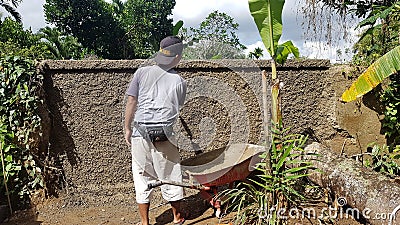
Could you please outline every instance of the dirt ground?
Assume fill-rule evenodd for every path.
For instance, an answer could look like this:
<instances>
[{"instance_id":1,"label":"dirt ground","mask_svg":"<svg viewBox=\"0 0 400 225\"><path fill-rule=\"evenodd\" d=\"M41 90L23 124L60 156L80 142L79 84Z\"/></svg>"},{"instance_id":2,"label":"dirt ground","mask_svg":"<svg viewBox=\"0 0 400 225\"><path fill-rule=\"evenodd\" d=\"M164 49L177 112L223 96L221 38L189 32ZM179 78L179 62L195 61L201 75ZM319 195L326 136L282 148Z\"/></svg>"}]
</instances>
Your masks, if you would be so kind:
<instances>
[{"instance_id":1,"label":"dirt ground","mask_svg":"<svg viewBox=\"0 0 400 225\"><path fill-rule=\"evenodd\" d=\"M62 198L45 199L30 210L16 212L11 218L2 223L4 225L119 225L136 224L140 221L136 205L133 199L130 204L121 203L121 204L88 205L76 206L66 204L66 200ZM221 219L214 217L214 210L208 206L198 193L190 191L186 196L182 203L183 210L190 214L187 218L185 225L213 225L234 223L234 213L231 212ZM324 219L311 218L309 219L302 217L300 212L298 219L291 218L288 224L299 225L319 225L323 224L340 225L357 225L364 224L353 219L350 215L338 214L332 213L326 210ZM169 204L159 198L153 198L152 204L150 210L150 224L157 225L172 224L172 215ZM329 205L323 201L319 201L309 202L299 208L314 208L316 212L316 217L320 216L323 209L330 209Z\"/></svg>"},{"instance_id":2,"label":"dirt ground","mask_svg":"<svg viewBox=\"0 0 400 225\"><path fill-rule=\"evenodd\" d=\"M132 198L132 205L105 205L81 206L75 207L65 206L65 202L61 199L49 199L37 205L34 209L16 212L14 216L10 219L4 222L3 225L91 225L98 225L102 224L113 225L118 225L135 224L140 222L138 210ZM186 219L185 224L197 224L201 225L212 224L220 224L229 223L233 216L227 216L222 219L218 219L213 215L214 210L206 205L206 203L196 194L185 198L182 203L182 208L190 215ZM150 210L150 223L155 225L172 224L173 219L169 204L165 201L157 202L153 201Z\"/></svg>"}]
</instances>

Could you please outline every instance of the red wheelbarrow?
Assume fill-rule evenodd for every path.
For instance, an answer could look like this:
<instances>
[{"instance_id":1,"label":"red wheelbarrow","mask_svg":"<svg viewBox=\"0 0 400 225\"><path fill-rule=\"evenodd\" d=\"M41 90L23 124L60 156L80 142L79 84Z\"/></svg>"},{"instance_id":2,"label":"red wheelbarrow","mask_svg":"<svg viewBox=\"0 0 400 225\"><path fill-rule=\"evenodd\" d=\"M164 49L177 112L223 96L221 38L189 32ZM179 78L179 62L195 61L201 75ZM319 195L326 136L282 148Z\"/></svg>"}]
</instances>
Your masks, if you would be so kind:
<instances>
[{"instance_id":1,"label":"red wheelbarrow","mask_svg":"<svg viewBox=\"0 0 400 225\"><path fill-rule=\"evenodd\" d=\"M217 150L197 155L195 157L184 160L181 163L183 171L187 176L188 182L184 183L168 181L159 181L148 184L148 189L150 189L165 184L175 185L199 190L202 197L209 202L214 209L217 217L220 217L221 211L221 204L220 200L214 198L217 194L218 187L229 184L229 188L232 188L234 182L245 180L255 168L255 165L261 161L260 154L266 150L263 146L248 144L233 144L224 148Z\"/></svg>"}]
</instances>

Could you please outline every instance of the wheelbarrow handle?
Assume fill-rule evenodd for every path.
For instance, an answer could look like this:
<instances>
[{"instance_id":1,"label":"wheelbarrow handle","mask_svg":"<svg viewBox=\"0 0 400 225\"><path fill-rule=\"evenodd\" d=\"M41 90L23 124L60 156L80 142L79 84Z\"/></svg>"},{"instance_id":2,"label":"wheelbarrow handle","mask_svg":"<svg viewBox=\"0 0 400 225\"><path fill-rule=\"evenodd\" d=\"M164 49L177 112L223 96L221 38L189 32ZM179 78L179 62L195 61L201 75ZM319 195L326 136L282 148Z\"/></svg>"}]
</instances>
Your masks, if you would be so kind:
<instances>
[{"instance_id":1,"label":"wheelbarrow handle","mask_svg":"<svg viewBox=\"0 0 400 225\"><path fill-rule=\"evenodd\" d=\"M182 182L168 181L155 181L157 182L148 183L147 186L147 190L150 190L156 187L166 184L171 185L184 187L192 189L203 190L210 190L210 187L204 186L200 184L196 185L183 183Z\"/></svg>"},{"instance_id":2,"label":"wheelbarrow handle","mask_svg":"<svg viewBox=\"0 0 400 225\"><path fill-rule=\"evenodd\" d=\"M147 190L150 190L156 187L158 187L164 184L164 182L162 181L155 181L157 182L149 183L147 185Z\"/></svg>"}]
</instances>

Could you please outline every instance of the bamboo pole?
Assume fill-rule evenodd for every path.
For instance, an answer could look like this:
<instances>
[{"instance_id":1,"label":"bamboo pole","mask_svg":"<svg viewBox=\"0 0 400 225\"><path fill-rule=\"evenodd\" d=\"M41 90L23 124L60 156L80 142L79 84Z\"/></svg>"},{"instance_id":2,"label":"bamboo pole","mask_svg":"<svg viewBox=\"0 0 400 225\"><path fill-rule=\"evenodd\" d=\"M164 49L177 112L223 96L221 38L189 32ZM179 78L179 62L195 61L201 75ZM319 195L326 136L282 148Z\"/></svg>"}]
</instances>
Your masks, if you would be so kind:
<instances>
[{"instance_id":1,"label":"bamboo pole","mask_svg":"<svg viewBox=\"0 0 400 225\"><path fill-rule=\"evenodd\" d=\"M268 97L267 91L268 93L267 82L267 74L265 70L263 70L262 73L262 89L263 99L264 123L265 141L268 142L271 138L269 134L269 124L272 122L269 120L268 111L269 113L268 102ZM265 149L267 153L266 156L266 164L268 168L266 168L266 174L269 175L270 175L271 171L271 157L269 145L265 145Z\"/></svg>"}]
</instances>

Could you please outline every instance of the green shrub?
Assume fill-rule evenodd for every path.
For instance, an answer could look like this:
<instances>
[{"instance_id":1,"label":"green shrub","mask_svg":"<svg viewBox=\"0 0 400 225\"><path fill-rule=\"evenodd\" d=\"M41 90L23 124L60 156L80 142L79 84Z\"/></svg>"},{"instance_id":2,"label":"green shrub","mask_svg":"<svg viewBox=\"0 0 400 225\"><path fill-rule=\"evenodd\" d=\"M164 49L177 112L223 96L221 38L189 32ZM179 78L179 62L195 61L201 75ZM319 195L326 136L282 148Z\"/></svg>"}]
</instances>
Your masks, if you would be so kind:
<instances>
[{"instance_id":1,"label":"green shrub","mask_svg":"<svg viewBox=\"0 0 400 225\"><path fill-rule=\"evenodd\" d=\"M400 145L400 79L399 74L390 77L391 82L390 83L381 96L381 101L385 108L384 113L385 116L382 122L382 126L389 143L392 147L396 145Z\"/></svg>"},{"instance_id":2,"label":"green shrub","mask_svg":"<svg viewBox=\"0 0 400 225\"><path fill-rule=\"evenodd\" d=\"M40 41L41 37L37 35L33 34L31 30L24 30L22 24L15 21L9 18L5 18L4 21L0 21L0 57L4 57L12 55L17 55L34 59L38 59L51 58L51 54L46 48L45 44Z\"/></svg>"},{"instance_id":3,"label":"green shrub","mask_svg":"<svg viewBox=\"0 0 400 225\"><path fill-rule=\"evenodd\" d=\"M12 196L10 198L16 200L14 205L18 207L23 206L29 202L29 196L32 190L44 186L40 168L33 152L37 147L41 129L40 122L40 117L37 115L36 110L40 101L38 96L43 77L36 73L35 61L17 56L0 57L0 139L2 164L2 168L0 172L0 178L1 186L0 190L1 200L6 195ZM5 185L7 185L9 193L6 193Z\"/></svg>"},{"instance_id":4,"label":"green shrub","mask_svg":"<svg viewBox=\"0 0 400 225\"><path fill-rule=\"evenodd\" d=\"M366 166L371 168L378 172L382 173L389 176L399 176L400 174L400 165L398 164L400 157L400 146L395 146L397 147L393 149L386 145L380 146L375 144L372 148L370 156L371 156L371 159L369 159L365 160L365 164Z\"/></svg>"}]
</instances>

